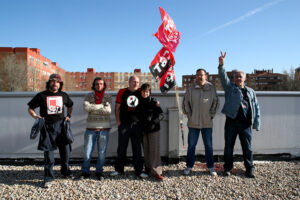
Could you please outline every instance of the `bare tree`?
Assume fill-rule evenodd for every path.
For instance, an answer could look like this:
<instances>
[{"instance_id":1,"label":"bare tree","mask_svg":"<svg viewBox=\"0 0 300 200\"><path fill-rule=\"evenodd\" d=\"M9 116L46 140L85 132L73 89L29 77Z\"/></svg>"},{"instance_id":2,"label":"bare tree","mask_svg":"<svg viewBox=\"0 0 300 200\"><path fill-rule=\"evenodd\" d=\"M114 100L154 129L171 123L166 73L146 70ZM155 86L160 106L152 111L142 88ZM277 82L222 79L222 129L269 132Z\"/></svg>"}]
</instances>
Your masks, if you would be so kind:
<instances>
[{"instance_id":1,"label":"bare tree","mask_svg":"<svg viewBox=\"0 0 300 200\"><path fill-rule=\"evenodd\" d=\"M295 70L292 66L289 71L289 72L286 70L282 73L286 75L286 79L284 80L283 81L282 86L282 90L291 91L300 91L300 76L299 71L295 71Z\"/></svg>"},{"instance_id":2,"label":"bare tree","mask_svg":"<svg viewBox=\"0 0 300 200\"><path fill-rule=\"evenodd\" d=\"M26 61L18 60L17 61L16 55L12 54L1 59L0 64L0 77L1 91L27 91L27 68Z\"/></svg>"}]
</instances>

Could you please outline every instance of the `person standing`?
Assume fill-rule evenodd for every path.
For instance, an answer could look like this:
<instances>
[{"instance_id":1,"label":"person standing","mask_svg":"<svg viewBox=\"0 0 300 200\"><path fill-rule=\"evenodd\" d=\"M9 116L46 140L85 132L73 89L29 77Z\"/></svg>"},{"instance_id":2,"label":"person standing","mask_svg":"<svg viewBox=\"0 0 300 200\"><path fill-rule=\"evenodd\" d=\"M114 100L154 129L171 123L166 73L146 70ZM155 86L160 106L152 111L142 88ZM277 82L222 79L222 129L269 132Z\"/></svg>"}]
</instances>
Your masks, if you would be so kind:
<instances>
[{"instance_id":1,"label":"person standing","mask_svg":"<svg viewBox=\"0 0 300 200\"><path fill-rule=\"evenodd\" d=\"M215 87L211 83L207 81L207 73L205 69L198 69L196 72L196 80L186 91L183 101L183 113L187 115L188 121L187 125L189 129L188 136L188 148L186 162L186 167L184 171L185 176L189 174L193 167L195 162L195 151L199 136L201 130L203 142L205 147L205 154L206 164L210 174L213 176L218 176L214 169L213 150L212 139L212 135L213 119L218 109L219 103Z\"/></svg>"},{"instance_id":2,"label":"person standing","mask_svg":"<svg viewBox=\"0 0 300 200\"><path fill-rule=\"evenodd\" d=\"M90 165L91 157L95 144L97 144L98 159L96 165L96 176L99 180L103 178L103 167L105 162L106 152L109 137L109 133L111 126L110 118L111 110L111 97L109 94L105 94L106 84L104 80L100 77L96 77L93 82L92 87L93 92L88 93L85 98L84 103L84 109L88 114L86 129L84 136L84 161L82 165L82 173L80 178L88 178L90 175Z\"/></svg>"},{"instance_id":3,"label":"person standing","mask_svg":"<svg viewBox=\"0 0 300 200\"><path fill-rule=\"evenodd\" d=\"M118 140L117 157L115 165L115 171L111 173L111 176L115 176L124 173L124 168L126 157L127 149L129 141L129 137L131 139L133 158L133 164L136 175L142 178L148 177L148 175L142 172L143 168L143 160L141 154L141 149L142 137L141 126L139 122L138 111L138 107L140 103L141 94L138 89L139 85L139 79L135 74L129 78L129 87L127 88L120 89L117 95L116 99L115 112L116 120L118 128Z\"/></svg>"},{"instance_id":4,"label":"person standing","mask_svg":"<svg viewBox=\"0 0 300 200\"><path fill-rule=\"evenodd\" d=\"M59 74L51 74L46 85L46 90L35 95L32 100L28 104L29 108L28 109L29 114L35 119L42 118L45 120L44 128L41 129L41 132L38 145L38 150L44 151L44 187L47 188L51 186L51 182L54 180L54 176L53 167L55 162L54 157L54 151L58 147L61 160L61 174L65 177L72 177L71 169L70 171L69 166L70 146L66 142L63 136L62 131L64 124L64 120L70 121L72 110L73 102L70 98L66 93L62 91L63 86L63 82ZM34 110L39 107L40 109L40 115L36 114ZM64 106L68 107L67 108L67 115L65 119L64 115L65 111Z\"/></svg>"},{"instance_id":5,"label":"person standing","mask_svg":"<svg viewBox=\"0 0 300 200\"><path fill-rule=\"evenodd\" d=\"M163 181L164 177L162 176L162 172L160 152L160 132L159 134L160 126L160 122L163 118L163 112L161 108L155 98L151 97L151 88L148 83L144 83L141 87L141 97L142 95L139 113L142 127L143 137L143 145L145 165L146 170L145 170L147 174L152 174L157 180Z\"/></svg>"},{"instance_id":6,"label":"person standing","mask_svg":"<svg viewBox=\"0 0 300 200\"><path fill-rule=\"evenodd\" d=\"M252 136L252 131L251 126L258 131L260 130L260 110L255 92L252 88L250 88L245 85L246 75L243 71L236 71L234 75L234 83L231 83L223 66L226 55L221 52L221 56L219 58L219 63L218 70L220 79L225 92L225 102L222 111L222 113L226 115L225 130L225 138L224 161L224 176L229 176L232 174L230 172L233 167L233 151L237 135L239 135L240 142L242 147L244 163L246 170L245 175L249 178L255 178L254 171L253 156L251 144Z\"/></svg>"}]
</instances>

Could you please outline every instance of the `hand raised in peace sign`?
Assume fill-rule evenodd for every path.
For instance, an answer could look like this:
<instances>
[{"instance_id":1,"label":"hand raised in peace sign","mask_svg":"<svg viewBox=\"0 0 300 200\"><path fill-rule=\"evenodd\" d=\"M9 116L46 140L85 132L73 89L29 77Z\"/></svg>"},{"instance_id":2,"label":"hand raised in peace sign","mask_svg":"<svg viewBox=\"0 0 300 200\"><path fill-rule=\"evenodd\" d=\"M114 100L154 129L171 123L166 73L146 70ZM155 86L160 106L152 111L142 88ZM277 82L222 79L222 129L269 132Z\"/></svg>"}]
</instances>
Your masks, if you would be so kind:
<instances>
[{"instance_id":1,"label":"hand raised in peace sign","mask_svg":"<svg viewBox=\"0 0 300 200\"><path fill-rule=\"evenodd\" d=\"M221 56L219 58L219 65L221 65L221 67L224 63L225 58L226 56L226 52L223 54L222 50L221 52Z\"/></svg>"}]
</instances>

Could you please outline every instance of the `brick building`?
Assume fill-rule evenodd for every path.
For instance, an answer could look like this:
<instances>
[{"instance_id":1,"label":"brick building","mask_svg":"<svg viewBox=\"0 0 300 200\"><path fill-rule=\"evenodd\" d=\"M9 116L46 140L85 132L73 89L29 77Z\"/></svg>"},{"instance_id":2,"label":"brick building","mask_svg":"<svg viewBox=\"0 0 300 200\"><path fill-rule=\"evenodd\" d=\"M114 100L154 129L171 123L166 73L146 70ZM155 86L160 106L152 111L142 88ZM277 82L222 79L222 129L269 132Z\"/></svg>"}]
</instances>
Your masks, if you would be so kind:
<instances>
[{"instance_id":1,"label":"brick building","mask_svg":"<svg viewBox=\"0 0 300 200\"><path fill-rule=\"evenodd\" d=\"M65 74L65 70L64 70L58 66L58 63L54 62L40 54L40 50L36 48L16 47L18 48L6 47L0 47L0 67L1 91L40 91L45 89L45 83L48 79L50 74L54 73L58 73L64 78Z\"/></svg>"},{"instance_id":2,"label":"brick building","mask_svg":"<svg viewBox=\"0 0 300 200\"><path fill-rule=\"evenodd\" d=\"M67 90L76 91L86 91L91 90L91 86L94 78L96 77L100 77L104 79L106 83L108 92L109 91L113 91L118 90L122 88L128 87L128 83L129 77L135 74L136 75L140 78L140 82L143 83L148 83L152 86L152 90L159 90L159 82L156 82L151 73L142 73L140 69L136 69L132 72L97 72L92 68L87 68L87 72L66 72L67 85L66 86Z\"/></svg>"},{"instance_id":3,"label":"brick building","mask_svg":"<svg viewBox=\"0 0 300 200\"><path fill-rule=\"evenodd\" d=\"M274 90L278 90L281 85L286 78L286 75L278 73L273 73L273 70L254 70L254 72L250 74L246 74L246 84L250 87L256 90L265 91ZM213 74L209 75L208 73L208 81L215 85L216 89L219 90L223 90L222 86L221 85L220 79L218 74ZM182 86L184 90L190 86L193 81L195 81L195 75L183 75L182 78ZM235 70L226 73L230 79L232 83L233 82Z\"/></svg>"},{"instance_id":4,"label":"brick building","mask_svg":"<svg viewBox=\"0 0 300 200\"><path fill-rule=\"evenodd\" d=\"M156 82L151 73L142 73L140 69L136 69L132 72L97 72L92 68L88 68L86 72L67 72L63 69L59 67L57 62L53 62L49 59L40 54L40 50L36 48L16 47L17 48L7 47L0 47L0 91L41 91L45 89L45 84L48 80L50 74L57 73L61 75L64 82L64 90L69 91L86 91L91 90L92 81L96 77L102 77L105 81L107 85L107 90L113 91L121 88L128 87L128 78L134 74L140 78L140 83L149 83L153 90L159 90L159 82Z\"/></svg>"}]
</instances>

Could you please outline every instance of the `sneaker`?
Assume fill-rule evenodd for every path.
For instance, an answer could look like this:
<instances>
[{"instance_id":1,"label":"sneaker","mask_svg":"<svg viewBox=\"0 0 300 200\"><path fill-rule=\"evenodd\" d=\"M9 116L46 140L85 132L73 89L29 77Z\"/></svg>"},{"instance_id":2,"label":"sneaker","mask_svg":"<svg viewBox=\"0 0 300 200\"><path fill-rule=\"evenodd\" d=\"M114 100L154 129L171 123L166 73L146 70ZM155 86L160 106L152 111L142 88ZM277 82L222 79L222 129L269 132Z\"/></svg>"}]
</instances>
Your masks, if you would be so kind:
<instances>
[{"instance_id":1,"label":"sneaker","mask_svg":"<svg viewBox=\"0 0 300 200\"><path fill-rule=\"evenodd\" d=\"M209 168L209 172L211 176L217 176L217 174L215 170L213 169L215 168Z\"/></svg>"},{"instance_id":2,"label":"sneaker","mask_svg":"<svg viewBox=\"0 0 300 200\"><path fill-rule=\"evenodd\" d=\"M89 178L90 176L90 174L86 173L82 173L78 179L82 180L85 179Z\"/></svg>"},{"instance_id":3,"label":"sneaker","mask_svg":"<svg viewBox=\"0 0 300 200\"><path fill-rule=\"evenodd\" d=\"M143 179L145 178L148 178L148 174L144 173L142 173L138 176Z\"/></svg>"},{"instance_id":4,"label":"sneaker","mask_svg":"<svg viewBox=\"0 0 300 200\"><path fill-rule=\"evenodd\" d=\"M119 175L120 173L117 171L115 171L111 173L110 176L114 177Z\"/></svg>"},{"instance_id":5,"label":"sneaker","mask_svg":"<svg viewBox=\"0 0 300 200\"><path fill-rule=\"evenodd\" d=\"M50 188L51 186L51 182L49 181L44 181L43 186L43 188Z\"/></svg>"},{"instance_id":6,"label":"sneaker","mask_svg":"<svg viewBox=\"0 0 300 200\"><path fill-rule=\"evenodd\" d=\"M246 171L245 174L246 177L249 178L255 178L254 172L252 171Z\"/></svg>"},{"instance_id":7,"label":"sneaker","mask_svg":"<svg viewBox=\"0 0 300 200\"><path fill-rule=\"evenodd\" d=\"M104 178L104 177L103 173L96 173L96 176L98 180L103 180Z\"/></svg>"},{"instance_id":8,"label":"sneaker","mask_svg":"<svg viewBox=\"0 0 300 200\"><path fill-rule=\"evenodd\" d=\"M163 176L156 174L154 177L158 180L160 181L164 181L165 179Z\"/></svg>"},{"instance_id":9,"label":"sneaker","mask_svg":"<svg viewBox=\"0 0 300 200\"><path fill-rule=\"evenodd\" d=\"M184 169L184 175L189 175L192 169L193 168L190 168L188 167Z\"/></svg>"},{"instance_id":10,"label":"sneaker","mask_svg":"<svg viewBox=\"0 0 300 200\"><path fill-rule=\"evenodd\" d=\"M223 174L225 176L230 176L231 175L230 171L224 171Z\"/></svg>"}]
</instances>

